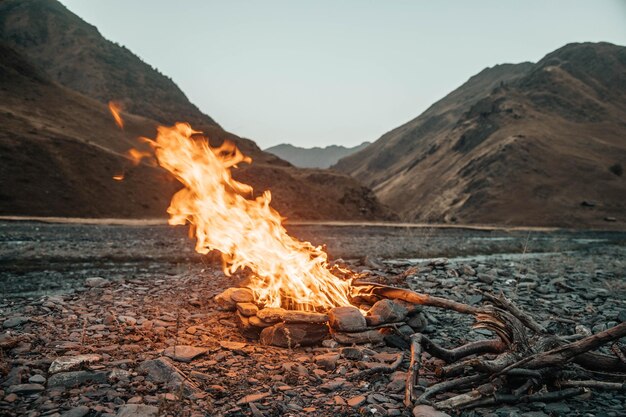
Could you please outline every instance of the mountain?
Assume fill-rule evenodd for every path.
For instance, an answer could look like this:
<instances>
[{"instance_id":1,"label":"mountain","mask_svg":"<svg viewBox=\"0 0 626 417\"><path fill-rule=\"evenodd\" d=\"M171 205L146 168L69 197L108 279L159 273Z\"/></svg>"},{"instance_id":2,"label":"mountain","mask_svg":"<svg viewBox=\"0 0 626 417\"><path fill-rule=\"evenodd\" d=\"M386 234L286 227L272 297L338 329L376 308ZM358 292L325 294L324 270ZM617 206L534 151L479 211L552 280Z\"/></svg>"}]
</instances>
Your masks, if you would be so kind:
<instances>
[{"instance_id":1,"label":"mountain","mask_svg":"<svg viewBox=\"0 0 626 417\"><path fill-rule=\"evenodd\" d=\"M374 189L378 197L409 221L576 227L624 227L626 223L626 179L622 173L626 162L626 48L607 43L576 43L567 45L549 54L537 63L507 64L485 69L411 121L387 133L364 150L340 160L333 168L352 175Z\"/></svg>"},{"instance_id":2,"label":"mountain","mask_svg":"<svg viewBox=\"0 0 626 417\"><path fill-rule=\"evenodd\" d=\"M157 125L189 120L195 129L202 130L214 146L229 139L254 160L252 165L243 164L232 173L235 178L251 184L257 193L270 188L273 196L272 205L288 218L314 220L366 220L395 218L392 212L381 205L370 190L345 174L308 169L299 169L273 155L263 152L254 142L225 131L208 116L201 113L167 77L161 75L130 52L101 38L96 29L81 20L54 0L0 1L0 179L0 215L102 217L163 217L172 195L181 185L164 170L144 162L136 166L128 159L127 150L140 146L137 137L154 137ZM124 104L125 129L121 132L114 123L106 104L112 97ZM131 82L124 82L125 71L137 78ZM123 172L124 181L115 181L112 177Z\"/></svg>"},{"instance_id":3,"label":"mountain","mask_svg":"<svg viewBox=\"0 0 626 417\"><path fill-rule=\"evenodd\" d=\"M290 144L281 144L265 149L264 151L272 154L293 164L294 166L306 168L328 168L337 163L340 159L362 150L370 144L369 142L363 142L362 144L349 148L343 146L333 145L322 148L320 147L307 148L297 147Z\"/></svg>"},{"instance_id":4,"label":"mountain","mask_svg":"<svg viewBox=\"0 0 626 417\"><path fill-rule=\"evenodd\" d=\"M216 125L215 121L192 104L173 81L144 62L126 48L105 39L94 26L88 24L56 0L3 0L0 4L0 38L6 44L25 56L52 80L71 89L102 102L119 101L128 112L170 124L178 121L185 120L195 125Z\"/></svg>"}]
</instances>

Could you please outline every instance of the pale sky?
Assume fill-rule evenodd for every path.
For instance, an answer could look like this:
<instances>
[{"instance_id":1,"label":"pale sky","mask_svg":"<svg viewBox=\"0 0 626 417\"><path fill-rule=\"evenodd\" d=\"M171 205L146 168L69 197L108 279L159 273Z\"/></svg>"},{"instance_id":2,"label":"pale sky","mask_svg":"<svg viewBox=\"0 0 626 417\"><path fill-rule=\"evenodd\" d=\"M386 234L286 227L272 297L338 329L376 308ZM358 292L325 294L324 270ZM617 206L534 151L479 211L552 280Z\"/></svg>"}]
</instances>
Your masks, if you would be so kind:
<instances>
[{"instance_id":1,"label":"pale sky","mask_svg":"<svg viewBox=\"0 0 626 417\"><path fill-rule=\"evenodd\" d=\"M482 69L500 63L535 62L548 53L570 42L605 41L626 46L626 0L422 1L372 1L364 0L320 1L276 0L241 1L177 0L61 0L70 10L97 27L105 37L125 46L145 61L175 81L193 103L232 133L255 140L263 149L282 142L307 147L335 144L349 146L378 139L382 134L413 118Z\"/></svg>"}]
</instances>

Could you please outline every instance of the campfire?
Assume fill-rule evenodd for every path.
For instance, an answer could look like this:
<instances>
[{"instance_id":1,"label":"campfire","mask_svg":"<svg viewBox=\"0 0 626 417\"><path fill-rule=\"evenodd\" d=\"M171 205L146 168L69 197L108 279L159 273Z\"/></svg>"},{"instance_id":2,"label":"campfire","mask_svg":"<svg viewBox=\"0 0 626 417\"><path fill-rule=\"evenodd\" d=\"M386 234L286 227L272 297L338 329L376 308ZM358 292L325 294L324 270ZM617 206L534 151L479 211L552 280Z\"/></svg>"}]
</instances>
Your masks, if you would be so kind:
<instances>
[{"instance_id":1,"label":"campfire","mask_svg":"<svg viewBox=\"0 0 626 417\"><path fill-rule=\"evenodd\" d=\"M172 199L168 212L171 225L190 225L190 236L196 238L196 251L203 254L216 251L221 254L224 272L228 275L244 270L248 279L239 287L228 288L214 298L218 308L234 312L243 336L263 344L289 348L318 345L331 349L358 344L394 346L404 351L385 362L366 367L352 379L365 379L377 375L407 368L404 401L407 407L424 404L445 410L455 410L505 403L559 400L584 395L592 388L623 390L626 359L623 349L615 342L626 335L626 322L595 334L561 336L553 334L502 294L483 293L484 305L478 306L367 281L368 277L331 262L323 249L291 237L284 228L280 214L271 207L271 193L266 191L256 197L252 187L232 179L231 168L251 161L229 142L213 148L203 136L187 124L179 123L171 127L159 127L156 139L150 141L158 164L173 174L184 186ZM440 346L421 332L427 324L422 306L441 308L475 316L474 328L490 329L494 338L471 342L452 349ZM438 359L435 372L438 382L425 387L419 381L424 360L429 357ZM613 353L592 351L610 345Z\"/></svg>"}]
</instances>

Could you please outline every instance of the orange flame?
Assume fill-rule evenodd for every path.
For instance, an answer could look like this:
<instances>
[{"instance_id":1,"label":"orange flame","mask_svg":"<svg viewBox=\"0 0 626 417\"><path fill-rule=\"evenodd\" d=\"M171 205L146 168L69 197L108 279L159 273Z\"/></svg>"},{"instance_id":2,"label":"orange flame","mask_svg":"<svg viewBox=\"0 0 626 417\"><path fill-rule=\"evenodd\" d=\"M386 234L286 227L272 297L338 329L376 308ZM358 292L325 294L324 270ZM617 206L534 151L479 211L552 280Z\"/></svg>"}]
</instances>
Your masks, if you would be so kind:
<instances>
[{"instance_id":1,"label":"orange flame","mask_svg":"<svg viewBox=\"0 0 626 417\"><path fill-rule=\"evenodd\" d=\"M124 174L117 174L112 177L112 178L117 181L123 181L124 179Z\"/></svg>"},{"instance_id":2,"label":"orange flame","mask_svg":"<svg viewBox=\"0 0 626 417\"><path fill-rule=\"evenodd\" d=\"M191 136L197 133L187 124L179 123L172 127L159 127L154 147L158 163L173 174L185 187L175 194L168 209L171 225L183 225L189 222L197 240L196 251L204 254L215 249L222 253L225 274L229 275L240 269L249 268L253 273L250 286L258 301L269 307L284 307L308 311L331 308L335 306L349 305L350 283L333 275L328 267L327 254L319 247L314 247L311 243L300 241L289 236L282 225L279 213L270 207L271 195L267 190L257 199L249 199L243 196L252 194L252 187L232 179L230 168L241 162L251 162L230 141L217 148L212 148L204 137L201 141Z\"/></svg>"},{"instance_id":3,"label":"orange flame","mask_svg":"<svg viewBox=\"0 0 626 417\"><path fill-rule=\"evenodd\" d=\"M132 162L135 166L139 164L145 158L150 158L153 156L152 152L142 151L139 150L134 148L131 148L127 153L130 158Z\"/></svg>"},{"instance_id":4,"label":"orange flame","mask_svg":"<svg viewBox=\"0 0 626 417\"><path fill-rule=\"evenodd\" d=\"M117 124L120 129L124 129L124 122L120 115L121 109L120 105L113 101L109 101L108 106L110 111L114 118L116 124Z\"/></svg>"}]
</instances>

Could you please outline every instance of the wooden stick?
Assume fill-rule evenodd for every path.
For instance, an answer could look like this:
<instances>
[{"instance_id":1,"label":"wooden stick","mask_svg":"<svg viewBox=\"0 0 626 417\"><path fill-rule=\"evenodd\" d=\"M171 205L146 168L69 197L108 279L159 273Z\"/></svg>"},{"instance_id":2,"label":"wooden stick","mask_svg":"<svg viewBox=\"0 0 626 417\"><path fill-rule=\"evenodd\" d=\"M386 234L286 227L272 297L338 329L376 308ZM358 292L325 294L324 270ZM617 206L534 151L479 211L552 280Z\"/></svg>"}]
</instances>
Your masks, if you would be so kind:
<instances>
[{"instance_id":1,"label":"wooden stick","mask_svg":"<svg viewBox=\"0 0 626 417\"><path fill-rule=\"evenodd\" d=\"M497 375L501 375L511 369L521 367L533 369L564 364L577 356L622 337L626 335L626 321L616 326L591 336L589 336L578 341L567 344L548 351L528 356L502 369Z\"/></svg>"},{"instance_id":2,"label":"wooden stick","mask_svg":"<svg viewBox=\"0 0 626 417\"><path fill-rule=\"evenodd\" d=\"M457 362L460 359L476 354L493 353L498 353L502 352L506 349L506 345L499 339L483 340L468 343L453 349L446 349L438 345L425 336L422 335L421 342L423 349L431 355L443 360L447 363Z\"/></svg>"},{"instance_id":3,"label":"wooden stick","mask_svg":"<svg viewBox=\"0 0 626 417\"><path fill-rule=\"evenodd\" d=\"M406 407L412 407L415 402L415 388L418 382L418 379L421 362L422 346L422 334L416 333L411 336L411 359L407 374L405 385L405 398L404 403Z\"/></svg>"},{"instance_id":4,"label":"wooden stick","mask_svg":"<svg viewBox=\"0 0 626 417\"><path fill-rule=\"evenodd\" d=\"M399 354L394 362L390 364L379 364L375 365L370 368L364 370L348 378L350 380L355 380L360 379L364 377L373 375L379 373L391 373L397 370L402 362L405 356L404 352Z\"/></svg>"},{"instance_id":5,"label":"wooden stick","mask_svg":"<svg viewBox=\"0 0 626 417\"><path fill-rule=\"evenodd\" d=\"M403 300L410 303L430 306L453 310L465 314L475 314L486 311L480 308L458 302L413 291L406 289L396 288L375 283L361 282L354 282L353 287L356 291L355 296L364 296L373 295L384 298Z\"/></svg>"},{"instance_id":6,"label":"wooden stick","mask_svg":"<svg viewBox=\"0 0 626 417\"><path fill-rule=\"evenodd\" d=\"M566 380L562 381L558 381L558 385L562 387L576 387L597 388L601 389L622 391L626 392L626 382L609 382L593 380Z\"/></svg>"},{"instance_id":7,"label":"wooden stick","mask_svg":"<svg viewBox=\"0 0 626 417\"><path fill-rule=\"evenodd\" d=\"M450 390L479 382L482 380L487 378L487 376L482 374L477 374L441 382L433 385L427 388L421 396L417 399L417 403L424 404L429 403L429 397L441 392L451 391Z\"/></svg>"},{"instance_id":8,"label":"wooden stick","mask_svg":"<svg viewBox=\"0 0 626 417\"><path fill-rule=\"evenodd\" d=\"M541 325L535 321L533 317L519 309L510 299L506 297L502 291L500 291L499 295L495 296L486 292L480 292L483 296L501 308L508 311L522 322L526 326L537 333L542 334L546 333L546 329Z\"/></svg>"}]
</instances>

